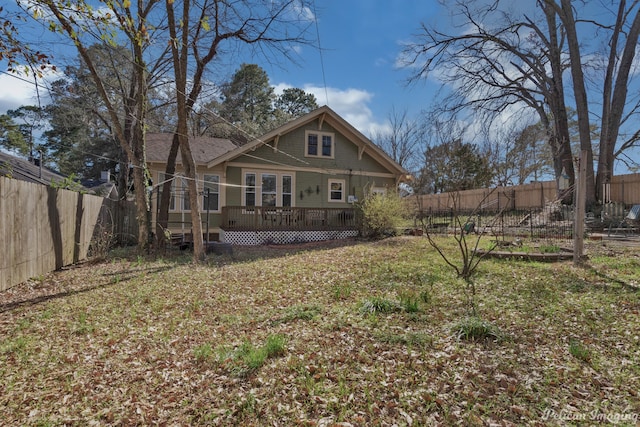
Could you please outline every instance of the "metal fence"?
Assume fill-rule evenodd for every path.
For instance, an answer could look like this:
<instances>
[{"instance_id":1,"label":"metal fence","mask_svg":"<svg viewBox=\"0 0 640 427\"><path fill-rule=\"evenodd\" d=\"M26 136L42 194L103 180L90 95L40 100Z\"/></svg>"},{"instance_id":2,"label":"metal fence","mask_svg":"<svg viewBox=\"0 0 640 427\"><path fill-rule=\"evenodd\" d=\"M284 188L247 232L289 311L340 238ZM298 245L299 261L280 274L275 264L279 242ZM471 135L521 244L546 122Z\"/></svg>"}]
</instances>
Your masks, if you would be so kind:
<instances>
[{"instance_id":1,"label":"metal fence","mask_svg":"<svg viewBox=\"0 0 640 427\"><path fill-rule=\"evenodd\" d=\"M432 209L423 210L416 213L416 221L430 233L451 233L463 231L469 233L480 233L497 237L514 237L551 240L571 239L573 235L573 207L558 204L541 208L517 209L497 211L469 210L455 211L451 209L436 210Z\"/></svg>"}]
</instances>

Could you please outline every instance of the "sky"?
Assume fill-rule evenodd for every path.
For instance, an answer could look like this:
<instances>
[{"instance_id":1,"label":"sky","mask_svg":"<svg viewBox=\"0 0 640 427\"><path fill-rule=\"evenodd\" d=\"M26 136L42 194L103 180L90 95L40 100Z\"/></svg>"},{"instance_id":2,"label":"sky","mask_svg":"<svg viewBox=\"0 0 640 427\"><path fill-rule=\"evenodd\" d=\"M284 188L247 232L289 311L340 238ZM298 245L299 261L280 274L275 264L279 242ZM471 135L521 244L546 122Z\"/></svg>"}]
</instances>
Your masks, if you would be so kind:
<instances>
[{"instance_id":1,"label":"sky","mask_svg":"<svg viewBox=\"0 0 640 427\"><path fill-rule=\"evenodd\" d=\"M429 23L439 19L440 9L437 0L317 0L314 8L318 26L310 28L312 37L318 36L320 49L309 46L300 47L298 64L279 62L276 66L255 60L267 73L277 92L288 87L298 87L315 95L319 105L328 105L355 127L369 137L388 127L387 120L392 109L415 115L429 106L435 87L434 82L422 82L408 86L406 82L409 75L407 70L400 69L395 65L403 43L409 41L422 22ZM23 105L37 104L33 83L0 73L0 114ZM245 58L244 62L251 62L253 58Z\"/></svg>"},{"instance_id":2,"label":"sky","mask_svg":"<svg viewBox=\"0 0 640 427\"><path fill-rule=\"evenodd\" d=\"M435 82L427 81L408 85L409 70L398 68L397 61L403 44L411 40L411 36L417 32L422 22L433 22L441 12L437 0L392 0L382 1L360 0L318 0L316 13L321 50L305 47L301 53L304 63L300 66L283 70L278 67L265 68L275 87L298 87L314 94L320 105L327 105L368 136L387 125L387 119L392 109L416 114L429 106L437 86Z\"/></svg>"}]
</instances>

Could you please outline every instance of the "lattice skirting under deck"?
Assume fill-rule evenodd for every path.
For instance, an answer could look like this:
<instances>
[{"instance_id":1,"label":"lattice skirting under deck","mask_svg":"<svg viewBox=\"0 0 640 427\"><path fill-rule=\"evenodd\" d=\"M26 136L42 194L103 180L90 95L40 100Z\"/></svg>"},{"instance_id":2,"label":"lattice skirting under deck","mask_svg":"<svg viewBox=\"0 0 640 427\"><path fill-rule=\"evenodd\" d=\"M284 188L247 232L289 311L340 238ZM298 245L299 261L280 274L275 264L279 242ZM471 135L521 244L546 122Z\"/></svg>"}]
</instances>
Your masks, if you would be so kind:
<instances>
[{"instance_id":1,"label":"lattice skirting under deck","mask_svg":"<svg viewBox=\"0 0 640 427\"><path fill-rule=\"evenodd\" d=\"M255 245L278 244L287 244L329 240L352 238L358 235L358 230L322 231L319 230L315 231L221 231L219 241L236 245Z\"/></svg>"}]
</instances>

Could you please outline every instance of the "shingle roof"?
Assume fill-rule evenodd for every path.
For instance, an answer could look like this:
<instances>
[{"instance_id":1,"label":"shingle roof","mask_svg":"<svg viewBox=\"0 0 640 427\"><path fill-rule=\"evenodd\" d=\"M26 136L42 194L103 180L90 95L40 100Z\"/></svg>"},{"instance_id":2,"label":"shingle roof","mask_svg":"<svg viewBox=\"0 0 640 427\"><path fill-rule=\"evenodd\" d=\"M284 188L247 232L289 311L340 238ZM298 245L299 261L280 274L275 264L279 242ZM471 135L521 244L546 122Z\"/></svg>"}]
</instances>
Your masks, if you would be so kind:
<instances>
[{"instance_id":1,"label":"shingle roof","mask_svg":"<svg viewBox=\"0 0 640 427\"><path fill-rule=\"evenodd\" d=\"M231 140L222 138L200 137L189 137L190 145L196 164L206 164L212 160L237 147ZM146 136L146 156L148 162L166 163L173 139L173 134L167 133L148 133ZM179 152L175 163L181 164L181 156Z\"/></svg>"},{"instance_id":2,"label":"shingle roof","mask_svg":"<svg viewBox=\"0 0 640 427\"><path fill-rule=\"evenodd\" d=\"M0 176L5 176L20 180L34 183L38 183L46 185L50 185L52 181L59 181L64 180L65 176L57 172L51 170L45 167L41 168L29 162L28 160L19 158L4 152L0 152Z\"/></svg>"}]
</instances>

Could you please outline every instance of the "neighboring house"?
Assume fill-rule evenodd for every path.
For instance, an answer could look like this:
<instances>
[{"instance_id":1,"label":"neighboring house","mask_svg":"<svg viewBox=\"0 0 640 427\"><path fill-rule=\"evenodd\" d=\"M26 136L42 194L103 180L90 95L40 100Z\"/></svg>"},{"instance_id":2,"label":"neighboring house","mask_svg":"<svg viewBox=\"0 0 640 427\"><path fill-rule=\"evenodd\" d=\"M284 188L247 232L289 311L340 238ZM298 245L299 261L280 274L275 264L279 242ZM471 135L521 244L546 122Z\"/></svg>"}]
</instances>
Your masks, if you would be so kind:
<instances>
[{"instance_id":1,"label":"neighboring house","mask_svg":"<svg viewBox=\"0 0 640 427\"><path fill-rule=\"evenodd\" d=\"M228 140L217 138L191 138L190 141L197 167L198 185L202 192L202 218L206 241L218 240L235 244L283 243L341 238L357 235L356 215L352 204L372 192L395 191L399 183L405 179L407 172L362 134L327 106L315 110L276 129L257 139L239 147ZM164 173L172 136L165 134L149 134L147 138L147 158L154 184L152 199L154 227L161 184L168 178ZM174 233L190 233L190 209L185 178L178 171L173 181L173 195L170 208L169 229ZM180 156L178 155L177 171L181 170Z\"/></svg>"},{"instance_id":2,"label":"neighboring house","mask_svg":"<svg viewBox=\"0 0 640 427\"><path fill-rule=\"evenodd\" d=\"M64 180L65 176L59 173L32 163L25 159L22 159L0 151L0 176L3 176L24 181L46 185L51 185L52 182L60 182Z\"/></svg>"}]
</instances>

